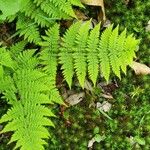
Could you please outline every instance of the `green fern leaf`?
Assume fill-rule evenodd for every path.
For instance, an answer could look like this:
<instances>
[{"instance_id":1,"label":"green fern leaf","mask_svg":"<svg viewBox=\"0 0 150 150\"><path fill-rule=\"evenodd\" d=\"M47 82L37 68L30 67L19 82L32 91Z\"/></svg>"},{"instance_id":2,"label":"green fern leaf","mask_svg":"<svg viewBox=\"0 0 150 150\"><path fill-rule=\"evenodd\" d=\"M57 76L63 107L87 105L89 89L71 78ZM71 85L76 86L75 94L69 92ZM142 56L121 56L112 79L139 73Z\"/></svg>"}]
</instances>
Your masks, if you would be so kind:
<instances>
[{"instance_id":1,"label":"green fern leaf","mask_svg":"<svg viewBox=\"0 0 150 150\"><path fill-rule=\"evenodd\" d=\"M99 45L98 52L99 50L99 54L98 55L100 60L101 70L101 71L103 75L107 82L109 80L110 72L110 65L109 54L108 47L109 39L111 35L112 31L112 27L114 26L111 26L109 27L102 33L101 38Z\"/></svg>"},{"instance_id":2,"label":"green fern leaf","mask_svg":"<svg viewBox=\"0 0 150 150\"><path fill-rule=\"evenodd\" d=\"M10 55L8 51L3 47L1 48L0 49L0 65L12 68L13 69L14 68L14 64L13 60L12 60Z\"/></svg>"},{"instance_id":3,"label":"green fern leaf","mask_svg":"<svg viewBox=\"0 0 150 150\"><path fill-rule=\"evenodd\" d=\"M34 52L35 54L35 49L31 50L32 49L24 51L21 53L20 53L16 59L17 64L17 68L32 68L30 69L35 68L36 65L37 67L38 61L35 57L33 57Z\"/></svg>"},{"instance_id":4,"label":"green fern leaf","mask_svg":"<svg viewBox=\"0 0 150 150\"><path fill-rule=\"evenodd\" d=\"M110 62L112 70L115 74L117 76L120 78L120 64L118 62L118 55L117 57L118 53L117 48L119 47L120 43L116 43L118 42L118 30L119 26L117 26L112 32L111 37L110 35L108 49Z\"/></svg>"},{"instance_id":5,"label":"green fern leaf","mask_svg":"<svg viewBox=\"0 0 150 150\"><path fill-rule=\"evenodd\" d=\"M84 85L86 73L87 62L86 64L87 59L86 58L85 51L87 43L88 36L90 27L90 21L89 21L84 24L82 24L80 28L77 36L76 39L75 43L76 43L75 51L73 55L74 59L74 66L79 82L82 88L84 88Z\"/></svg>"},{"instance_id":6,"label":"green fern leaf","mask_svg":"<svg viewBox=\"0 0 150 150\"><path fill-rule=\"evenodd\" d=\"M42 50L40 58L42 61L42 65L44 65L44 71L49 74L51 78L54 82L54 84L56 79L57 65L57 53L59 49L58 45L59 39L59 25L57 24L55 24L52 28L47 31L46 34L48 36L43 36L44 41L39 43L42 47L43 45L43 50Z\"/></svg>"},{"instance_id":7,"label":"green fern leaf","mask_svg":"<svg viewBox=\"0 0 150 150\"><path fill-rule=\"evenodd\" d=\"M117 49L118 55L117 53L118 58L118 62L116 63L120 64L120 67L125 74L126 74L126 65L123 64L126 62L127 59L126 56L124 52L125 48L126 36L126 28L120 35L118 38Z\"/></svg>"},{"instance_id":8,"label":"green fern leaf","mask_svg":"<svg viewBox=\"0 0 150 150\"><path fill-rule=\"evenodd\" d=\"M11 46L10 49L11 54L14 58L18 56L24 49L25 45L26 47L27 41L24 40L24 41L19 42L14 45Z\"/></svg>"},{"instance_id":9,"label":"green fern leaf","mask_svg":"<svg viewBox=\"0 0 150 150\"><path fill-rule=\"evenodd\" d=\"M14 148L19 148L22 150L32 150L36 149L43 150L46 143L44 139L46 139L50 137L49 133L45 127L46 126L54 126L54 125L51 120L46 117L51 117L55 115L49 109L42 105L45 104L50 103L49 92L50 92L49 83L49 79L47 75L48 74L43 73L36 69L36 62L38 61L31 61L37 59L34 55L34 58L33 55L34 51L30 50L31 51L24 51L21 55L20 53L15 61L18 64L12 77L14 84L12 82L11 85L15 85L16 90L10 91L14 92L14 96L15 95L17 91L17 100L12 103L12 108L8 110L7 114L6 114L0 119L0 123L7 122L8 122L6 126L4 128L1 133L12 131L14 132L10 141L10 143L12 142L16 142L16 147ZM9 101L11 102L13 97L9 97ZM2 89L6 91L10 89L10 88L8 89Z\"/></svg>"},{"instance_id":10,"label":"green fern leaf","mask_svg":"<svg viewBox=\"0 0 150 150\"><path fill-rule=\"evenodd\" d=\"M71 88L73 75L74 75L74 67L73 56L72 56L74 49L76 45L74 41L76 40L76 37L78 33L78 31L81 25L81 22L79 22L74 24L66 31L66 32L62 39L63 43L62 41L62 48L60 48L59 59L60 59L60 63L61 63L64 77L70 88Z\"/></svg>"},{"instance_id":11,"label":"green fern leaf","mask_svg":"<svg viewBox=\"0 0 150 150\"><path fill-rule=\"evenodd\" d=\"M52 87L50 89L51 92L49 94L51 101L62 104L63 102L61 96L59 94L58 90L56 88L56 79L57 69L58 61L57 56L59 49L59 26L60 25L56 24L46 32L46 36L43 36L44 41L40 42L39 45L43 47L41 52L40 59L42 61L41 63L43 66L43 71L47 73L49 75L49 79L51 83Z\"/></svg>"},{"instance_id":12,"label":"green fern leaf","mask_svg":"<svg viewBox=\"0 0 150 150\"><path fill-rule=\"evenodd\" d=\"M50 0L47 0L40 2L40 6L38 2L36 3L38 7L38 4L42 10L46 13L48 14L49 18L51 18L52 20L52 18L56 20L56 19L67 18L69 17L66 13L61 11L58 7L57 5L56 7L54 3L49 1Z\"/></svg>"},{"instance_id":13,"label":"green fern leaf","mask_svg":"<svg viewBox=\"0 0 150 150\"><path fill-rule=\"evenodd\" d=\"M69 2L73 5L81 7L85 8L84 7L81 2L80 0L66 0Z\"/></svg>"},{"instance_id":14,"label":"green fern leaf","mask_svg":"<svg viewBox=\"0 0 150 150\"><path fill-rule=\"evenodd\" d=\"M20 33L20 36L24 35L24 39L26 39L30 42L32 42L37 43L41 41L39 30L37 25L31 20L27 18L22 14L20 14L18 18L17 24L16 29L17 27L17 31L18 29Z\"/></svg>"},{"instance_id":15,"label":"green fern leaf","mask_svg":"<svg viewBox=\"0 0 150 150\"><path fill-rule=\"evenodd\" d=\"M70 3L69 3L65 0L58 0L60 1L53 0L49 0L53 2L55 7L57 7L61 10L63 11L61 12L64 12L70 16L75 17L75 16L74 12Z\"/></svg>"},{"instance_id":16,"label":"green fern leaf","mask_svg":"<svg viewBox=\"0 0 150 150\"><path fill-rule=\"evenodd\" d=\"M97 54L97 50L99 41L100 29L100 24L98 24L98 26L97 24L93 30L91 30L87 43L87 49L88 53L87 57L88 65L88 70L89 76L92 81L94 85L95 86L98 74L99 68L99 63Z\"/></svg>"},{"instance_id":17,"label":"green fern leaf","mask_svg":"<svg viewBox=\"0 0 150 150\"><path fill-rule=\"evenodd\" d=\"M137 46L139 42L139 40L134 40L136 39L132 36L134 35L129 35L126 40L126 52L128 60L127 58L128 62L126 63L129 65L131 65L133 61L133 57L134 59L136 57L135 52L137 50Z\"/></svg>"},{"instance_id":18,"label":"green fern leaf","mask_svg":"<svg viewBox=\"0 0 150 150\"><path fill-rule=\"evenodd\" d=\"M26 6L27 7L23 7L25 8L20 11L23 13L25 13L25 16L29 17L35 21L36 23L42 27L46 27L45 26L49 27L51 24L52 23L48 22L49 21L44 18L49 16L48 15L42 11L39 7L35 7L37 6L30 0L28 0L28 2Z\"/></svg>"}]
</instances>

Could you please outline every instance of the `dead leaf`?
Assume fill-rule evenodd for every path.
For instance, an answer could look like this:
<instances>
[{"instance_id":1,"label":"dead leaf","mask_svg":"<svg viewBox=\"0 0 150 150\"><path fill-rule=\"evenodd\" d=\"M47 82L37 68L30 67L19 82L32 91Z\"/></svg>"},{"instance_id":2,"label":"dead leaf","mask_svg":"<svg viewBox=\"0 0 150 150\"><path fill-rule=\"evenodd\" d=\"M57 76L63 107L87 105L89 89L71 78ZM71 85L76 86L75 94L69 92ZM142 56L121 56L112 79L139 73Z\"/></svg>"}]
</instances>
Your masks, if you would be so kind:
<instances>
[{"instance_id":1,"label":"dead leaf","mask_svg":"<svg viewBox=\"0 0 150 150\"><path fill-rule=\"evenodd\" d=\"M85 93L83 92L75 94L69 96L65 101L71 105L72 106L77 104L81 101L82 101L85 96Z\"/></svg>"},{"instance_id":2,"label":"dead leaf","mask_svg":"<svg viewBox=\"0 0 150 150\"><path fill-rule=\"evenodd\" d=\"M146 32L150 32L150 20L149 20L147 25L145 29L146 29Z\"/></svg>"},{"instance_id":3,"label":"dead leaf","mask_svg":"<svg viewBox=\"0 0 150 150\"><path fill-rule=\"evenodd\" d=\"M103 25L103 27L109 27L111 25L111 21L110 20L106 20Z\"/></svg>"},{"instance_id":4,"label":"dead leaf","mask_svg":"<svg viewBox=\"0 0 150 150\"><path fill-rule=\"evenodd\" d=\"M93 144L96 142L95 138L91 138L93 139L89 140L88 144L88 148L92 148Z\"/></svg>"},{"instance_id":5,"label":"dead leaf","mask_svg":"<svg viewBox=\"0 0 150 150\"><path fill-rule=\"evenodd\" d=\"M150 74L150 68L144 64L139 63L137 62L133 62L133 65L132 63L131 67L135 72L135 74L140 75L138 74L145 75Z\"/></svg>"},{"instance_id":6,"label":"dead leaf","mask_svg":"<svg viewBox=\"0 0 150 150\"><path fill-rule=\"evenodd\" d=\"M102 102L104 103L97 102L96 107L98 107L96 108L105 112L109 112L111 108L112 105L108 102L106 101Z\"/></svg>"},{"instance_id":7,"label":"dead leaf","mask_svg":"<svg viewBox=\"0 0 150 150\"><path fill-rule=\"evenodd\" d=\"M108 99L113 99L113 96L109 93L107 94L101 94L102 97Z\"/></svg>"},{"instance_id":8,"label":"dead leaf","mask_svg":"<svg viewBox=\"0 0 150 150\"><path fill-rule=\"evenodd\" d=\"M103 19L105 22L106 18L105 13L104 4L103 0L81 0L81 2L87 5L96 6L101 6L102 11L103 15Z\"/></svg>"},{"instance_id":9,"label":"dead leaf","mask_svg":"<svg viewBox=\"0 0 150 150\"><path fill-rule=\"evenodd\" d=\"M92 92L93 90L92 84L87 80L85 80L84 87L85 89Z\"/></svg>"},{"instance_id":10,"label":"dead leaf","mask_svg":"<svg viewBox=\"0 0 150 150\"><path fill-rule=\"evenodd\" d=\"M104 5L103 0L81 0L81 2L87 5L101 6L103 7Z\"/></svg>"},{"instance_id":11,"label":"dead leaf","mask_svg":"<svg viewBox=\"0 0 150 150\"><path fill-rule=\"evenodd\" d=\"M127 6L130 0L125 0L125 3Z\"/></svg>"},{"instance_id":12,"label":"dead leaf","mask_svg":"<svg viewBox=\"0 0 150 150\"><path fill-rule=\"evenodd\" d=\"M82 11L75 9L77 10L74 10L76 15L79 21L80 20L87 20L88 18Z\"/></svg>"}]
</instances>

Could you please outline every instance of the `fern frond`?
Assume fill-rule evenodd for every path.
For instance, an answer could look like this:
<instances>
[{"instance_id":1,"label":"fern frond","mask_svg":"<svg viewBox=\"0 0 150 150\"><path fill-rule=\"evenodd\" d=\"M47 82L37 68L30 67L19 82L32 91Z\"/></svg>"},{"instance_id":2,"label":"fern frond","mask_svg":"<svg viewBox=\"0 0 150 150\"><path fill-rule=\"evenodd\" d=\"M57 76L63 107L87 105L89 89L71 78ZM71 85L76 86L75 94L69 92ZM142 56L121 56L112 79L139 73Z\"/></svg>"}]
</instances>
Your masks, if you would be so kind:
<instances>
[{"instance_id":1,"label":"fern frond","mask_svg":"<svg viewBox=\"0 0 150 150\"><path fill-rule=\"evenodd\" d=\"M72 55L74 51L74 49L76 45L76 43L74 42L76 39L76 37L78 33L78 31L81 25L81 22L80 22L73 24L66 32L62 39L63 43L62 41L62 48L60 48L60 51L59 56L60 62L62 65L61 69L62 69L64 77L70 88L71 88L73 75L74 75L74 63Z\"/></svg>"},{"instance_id":2,"label":"fern frond","mask_svg":"<svg viewBox=\"0 0 150 150\"><path fill-rule=\"evenodd\" d=\"M85 49L86 51L87 42L90 26L90 21L89 21L84 24L82 24L77 35L75 43L76 43L76 45L75 50L73 55L74 61L74 66L77 76L78 79L80 84L82 87L83 89L84 87L84 85L86 73L86 69L87 65L86 61L87 61L86 57L86 53Z\"/></svg>"},{"instance_id":3,"label":"fern frond","mask_svg":"<svg viewBox=\"0 0 150 150\"><path fill-rule=\"evenodd\" d=\"M126 40L126 46L125 44L127 57L128 58L127 61L127 65L131 65L133 61L133 57L134 59L136 57L135 52L137 50L137 46L139 42L139 40L136 40L133 36L132 34L128 36Z\"/></svg>"},{"instance_id":4,"label":"fern frond","mask_svg":"<svg viewBox=\"0 0 150 150\"><path fill-rule=\"evenodd\" d=\"M119 35L121 36L118 36L117 50L118 54L117 53L118 59L117 63L120 64L120 67L122 71L126 74L126 65L124 65L127 59L127 57L125 53L125 49L126 35L126 29Z\"/></svg>"},{"instance_id":5,"label":"fern frond","mask_svg":"<svg viewBox=\"0 0 150 150\"><path fill-rule=\"evenodd\" d=\"M87 67L89 76L95 86L99 70L99 66L102 73L107 82L109 79L110 73L111 71L120 78L121 68L125 73L126 69L126 66L131 64L135 55L136 45L138 45L138 40L135 40L131 35L126 38L126 30L119 34L118 31L119 26L113 29L113 24L104 31L99 39L100 30L100 26L98 25L93 29L91 31L89 35L90 22L83 23L77 22L70 27L66 32L63 37L61 42L59 50L54 54L59 56L59 62L62 66L61 68L63 72L64 77L70 88L71 88L72 80L74 73L74 69L78 79L81 86L84 87L84 83ZM42 42L45 49L49 49L48 41L49 37L44 37L45 42ZM51 64L55 62L54 66L56 66L56 61L52 61ZM52 52L48 52L49 54Z\"/></svg>"},{"instance_id":6,"label":"fern frond","mask_svg":"<svg viewBox=\"0 0 150 150\"><path fill-rule=\"evenodd\" d=\"M36 23L42 27L46 27L45 26L49 27L51 25L50 22L48 22L45 18L47 17L48 19L48 15L42 11L39 7L35 7L37 6L30 0L28 0L28 2L26 6L27 7L23 7L25 8L20 11L23 13L25 13L25 16L29 17L35 21Z\"/></svg>"},{"instance_id":7,"label":"fern frond","mask_svg":"<svg viewBox=\"0 0 150 150\"><path fill-rule=\"evenodd\" d=\"M118 62L118 58L119 60L118 55L118 50L117 48L119 47L120 43L116 43L118 42L118 30L119 26L117 26L112 32L110 36L109 41L108 49L109 55L108 55L109 57L112 70L115 74L117 76L120 78L120 64Z\"/></svg>"},{"instance_id":8,"label":"fern frond","mask_svg":"<svg viewBox=\"0 0 150 150\"><path fill-rule=\"evenodd\" d=\"M23 51L25 46L27 43L27 41L23 40L23 41L16 43L10 47L10 52L11 54L14 58L18 56L18 54L19 54Z\"/></svg>"},{"instance_id":9,"label":"fern frond","mask_svg":"<svg viewBox=\"0 0 150 150\"><path fill-rule=\"evenodd\" d=\"M108 47L109 39L112 33L112 27L114 26L111 26L109 27L102 33L100 41L98 50L99 52L98 56L99 56L100 61L101 71L103 75L107 82L109 80L110 70L110 65L109 54Z\"/></svg>"},{"instance_id":10,"label":"fern frond","mask_svg":"<svg viewBox=\"0 0 150 150\"><path fill-rule=\"evenodd\" d=\"M28 68L32 69L36 67L38 63L38 61L36 57L33 57L34 53L35 53L35 49L30 50L32 49L24 51L21 53L17 55L19 56L15 59L17 64L17 68L22 68L22 69L27 68L30 69Z\"/></svg>"},{"instance_id":11,"label":"fern frond","mask_svg":"<svg viewBox=\"0 0 150 150\"><path fill-rule=\"evenodd\" d=\"M44 65L44 71L48 74L50 75L51 79L51 80L55 81L57 68L57 54L59 50L59 45L58 47L59 43L58 44L59 40L59 25L57 24L55 24L52 28L47 31L46 32L46 36L43 36L44 41L39 43L41 47L42 45L43 47L43 51L42 49L40 58L42 61L42 65Z\"/></svg>"},{"instance_id":12,"label":"fern frond","mask_svg":"<svg viewBox=\"0 0 150 150\"><path fill-rule=\"evenodd\" d=\"M18 57L14 60L17 64L12 76L9 80L14 82L10 83L10 84L15 86L15 90L10 90L13 92L12 93L8 93L9 88L4 89L2 90L6 93L5 95L8 99L12 105L12 108L8 110L7 114L6 114L0 119L0 123L7 122L7 124L4 128L1 133L6 132L12 131L14 132L9 143L14 142L16 142L16 145L15 149L20 147L20 150L44 150L44 146L46 143L44 139L45 139L49 138L50 134L49 133L45 126L54 126L54 125L51 120L46 117L51 117L55 115L51 112L52 111L43 105L43 104L47 104L51 103L50 97L49 96L50 90L49 77L44 73L36 69L38 60L35 55L34 57L33 55L35 51L33 50L27 50L29 51L25 51L18 55ZM7 94L11 94L13 93L14 96L16 101L12 101L13 97L12 97ZM6 78L5 80L2 81L6 81ZM7 80L9 79L8 77ZM3 82L6 83L8 82Z\"/></svg>"},{"instance_id":13,"label":"fern frond","mask_svg":"<svg viewBox=\"0 0 150 150\"><path fill-rule=\"evenodd\" d=\"M31 20L27 18L22 14L21 13L18 17L17 25L16 26L17 30L19 30L20 34L20 36L24 35L24 39L26 39L30 42L32 42L37 43L41 41L40 35L38 27L38 25L37 25Z\"/></svg>"},{"instance_id":14,"label":"fern frond","mask_svg":"<svg viewBox=\"0 0 150 150\"><path fill-rule=\"evenodd\" d=\"M14 66L14 63L9 53L6 49L7 48L2 47L1 49L0 47L0 65L12 68L13 70Z\"/></svg>"},{"instance_id":15,"label":"fern frond","mask_svg":"<svg viewBox=\"0 0 150 150\"><path fill-rule=\"evenodd\" d=\"M52 122L47 118L45 117L49 117L54 116L52 112L50 110L43 106L30 103L22 104L21 100L20 102L17 102L17 104L13 106L13 108L8 111L6 115L5 115L1 118L0 123L4 122L8 122L2 132L14 131L14 134L13 134L9 143L18 141L17 142L15 148L15 149L20 147L20 150L27 150L25 149L31 150L35 150L39 149L40 150L44 150L43 144L44 145L47 143L42 139L46 139L50 137L48 130L43 126L54 126Z\"/></svg>"},{"instance_id":16,"label":"fern frond","mask_svg":"<svg viewBox=\"0 0 150 150\"><path fill-rule=\"evenodd\" d=\"M58 62L57 55L59 51L59 26L60 25L56 24L54 26L47 31L46 32L46 36L42 36L42 37L44 41L40 42L39 45L43 47L42 52L41 50L40 57L41 63L43 66L43 71L49 75L49 79L51 83L52 87L50 89L51 92L49 93L50 97L51 100L58 103L63 103L62 100L61 96L59 94L58 90L56 88L56 80L57 68Z\"/></svg>"},{"instance_id":17,"label":"fern frond","mask_svg":"<svg viewBox=\"0 0 150 150\"><path fill-rule=\"evenodd\" d=\"M84 7L81 2L80 0L66 0L69 2L73 5L76 6L83 7L84 9Z\"/></svg>"},{"instance_id":18,"label":"fern frond","mask_svg":"<svg viewBox=\"0 0 150 150\"><path fill-rule=\"evenodd\" d=\"M97 54L97 50L99 41L100 29L100 24L99 24L95 26L93 30L92 29L88 38L87 45L87 50L88 54L87 52L88 56L87 54L88 70L89 76L92 81L94 85L95 86L99 70L99 63Z\"/></svg>"},{"instance_id":19,"label":"fern frond","mask_svg":"<svg viewBox=\"0 0 150 150\"><path fill-rule=\"evenodd\" d=\"M4 96L2 97L5 98L8 102L8 103L12 105L16 103L17 102L17 98L15 94L17 91L16 87L15 87L13 79L8 75L7 76L5 75L4 77L4 74L2 78L0 78L0 84L1 82L0 87L0 94L1 92Z\"/></svg>"},{"instance_id":20,"label":"fern frond","mask_svg":"<svg viewBox=\"0 0 150 150\"><path fill-rule=\"evenodd\" d=\"M3 93L4 94L4 98L6 98L6 100L10 99L9 103L12 104L15 102L13 101L17 101L16 97L14 93L16 92L16 87L15 89L14 83L10 76L10 72L9 74L10 71L6 71L8 70L4 67L12 68L10 69L14 70L15 63L14 63L13 59L12 59L10 54L8 50L5 50L7 49L3 47L1 48L0 49L0 93Z\"/></svg>"},{"instance_id":21,"label":"fern frond","mask_svg":"<svg viewBox=\"0 0 150 150\"><path fill-rule=\"evenodd\" d=\"M58 0L60 1L54 0L47 0L43 1L39 0L34 0L34 2L37 6L41 6L40 7L43 11L49 15L49 17L56 19L60 19L64 18L65 19L71 17L76 17L74 12L72 8L72 5L77 5L75 6L83 7L83 6L79 0L69 1L71 0L67 1L69 0Z\"/></svg>"},{"instance_id":22,"label":"fern frond","mask_svg":"<svg viewBox=\"0 0 150 150\"><path fill-rule=\"evenodd\" d=\"M64 12L62 12L60 8L59 9L57 5L56 7L54 3L49 1L50 0L44 0L46 1L42 1L42 3L40 5L41 9L46 13L48 14L50 18L58 19L65 18L63 19L68 18L70 17Z\"/></svg>"},{"instance_id":23,"label":"fern frond","mask_svg":"<svg viewBox=\"0 0 150 150\"><path fill-rule=\"evenodd\" d=\"M60 1L54 0L49 0L52 1L54 3L55 7L59 7L60 11L61 9L63 13L64 12L70 16L75 17L76 17L71 5L71 3L65 0L58 0Z\"/></svg>"}]
</instances>

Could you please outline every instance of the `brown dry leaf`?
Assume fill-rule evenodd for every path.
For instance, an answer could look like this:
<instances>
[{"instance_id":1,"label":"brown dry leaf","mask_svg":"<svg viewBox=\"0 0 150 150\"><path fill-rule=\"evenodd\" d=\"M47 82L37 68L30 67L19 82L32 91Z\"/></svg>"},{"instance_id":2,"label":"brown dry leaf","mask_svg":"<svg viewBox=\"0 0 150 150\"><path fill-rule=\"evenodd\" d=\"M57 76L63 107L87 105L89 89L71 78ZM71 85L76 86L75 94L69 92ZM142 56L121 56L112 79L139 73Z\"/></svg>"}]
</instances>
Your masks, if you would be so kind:
<instances>
[{"instance_id":1,"label":"brown dry leaf","mask_svg":"<svg viewBox=\"0 0 150 150\"><path fill-rule=\"evenodd\" d=\"M93 90L93 88L91 84L88 80L85 80L84 88L87 90L92 92Z\"/></svg>"},{"instance_id":2,"label":"brown dry leaf","mask_svg":"<svg viewBox=\"0 0 150 150\"><path fill-rule=\"evenodd\" d=\"M107 94L101 94L101 97L103 97L107 99L113 99L113 96L109 93Z\"/></svg>"},{"instance_id":3,"label":"brown dry leaf","mask_svg":"<svg viewBox=\"0 0 150 150\"><path fill-rule=\"evenodd\" d=\"M71 105L72 105L72 106L77 104L81 101L82 101L85 96L85 93L83 92L75 94L69 96L65 101Z\"/></svg>"},{"instance_id":4,"label":"brown dry leaf","mask_svg":"<svg viewBox=\"0 0 150 150\"><path fill-rule=\"evenodd\" d=\"M98 102L96 103L96 107L100 110L101 110L105 112L109 112L112 106L112 104L111 104L107 101L103 101L103 103Z\"/></svg>"},{"instance_id":5,"label":"brown dry leaf","mask_svg":"<svg viewBox=\"0 0 150 150\"><path fill-rule=\"evenodd\" d=\"M91 138L93 139L89 140L88 144L88 148L92 148L94 143L96 142L95 138Z\"/></svg>"},{"instance_id":6,"label":"brown dry leaf","mask_svg":"<svg viewBox=\"0 0 150 150\"><path fill-rule=\"evenodd\" d=\"M103 19L105 22L106 18L105 13L104 4L103 0L81 0L81 2L87 5L97 6L101 6L103 15Z\"/></svg>"},{"instance_id":7,"label":"brown dry leaf","mask_svg":"<svg viewBox=\"0 0 150 150\"><path fill-rule=\"evenodd\" d=\"M87 20L88 18L82 11L75 9L77 10L74 10L76 15L79 21L80 20Z\"/></svg>"},{"instance_id":8,"label":"brown dry leaf","mask_svg":"<svg viewBox=\"0 0 150 150\"><path fill-rule=\"evenodd\" d=\"M145 75L150 74L150 68L144 64L139 63L137 62L133 62L133 65L132 63L131 67L135 72L135 74L140 75L138 74Z\"/></svg>"},{"instance_id":9,"label":"brown dry leaf","mask_svg":"<svg viewBox=\"0 0 150 150\"><path fill-rule=\"evenodd\" d=\"M130 0L125 0L125 3L127 6Z\"/></svg>"},{"instance_id":10,"label":"brown dry leaf","mask_svg":"<svg viewBox=\"0 0 150 150\"><path fill-rule=\"evenodd\" d=\"M81 0L82 3L89 5L99 6L103 6L104 5L103 0Z\"/></svg>"},{"instance_id":11,"label":"brown dry leaf","mask_svg":"<svg viewBox=\"0 0 150 150\"><path fill-rule=\"evenodd\" d=\"M150 20L149 20L147 25L145 29L146 29L146 32L150 32Z\"/></svg>"}]
</instances>

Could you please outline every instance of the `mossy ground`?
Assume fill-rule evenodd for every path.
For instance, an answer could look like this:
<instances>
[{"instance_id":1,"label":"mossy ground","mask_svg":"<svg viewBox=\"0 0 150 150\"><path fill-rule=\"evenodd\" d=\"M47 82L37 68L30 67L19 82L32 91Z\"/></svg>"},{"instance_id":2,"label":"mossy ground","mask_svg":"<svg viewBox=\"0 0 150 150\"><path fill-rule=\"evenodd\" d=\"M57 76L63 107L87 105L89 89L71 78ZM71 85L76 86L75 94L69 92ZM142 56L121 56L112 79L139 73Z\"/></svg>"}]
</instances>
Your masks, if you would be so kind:
<instances>
[{"instance_id":1,"label":"mossy ground","mask_svg":"<svg viewBox=\"0 0 150 150\"><path fill-rule=\"evenodd\" d=\"M99 129L98 135L106 137L100 142L95 142L93 146L93 150L149 150L150 148L150 76L136 76L132 70L128 70L127 76L122 78L122 80L114 79L117 83L118 87L112 89L109 87L114 98L109 100L101 97L100 89L96 89L95 93L94 95L86 94L86 98L80 103L74 106L66 108L63 112L63 115L60 114L60 106L55 106L54 111L56 112L57 118L54 118L54 122L56 126L54 129L50 129L52 133L52 139L49 143L47 149L74 150L86 150L89 141L95 136L94 130L97 126ZM150 9L150 3L146 0L142 1L138 0L130 0L129 4L125 4L125 0L122 0L117 2L114 0L105 0L106 13L106 17L117 26L118 22L123 30L126 26L129 32L133 32L137 38L141 38L141 44L137 56L137 60L150 66L150 60L148 56L150 56L150 32L146 32L145 30L150 14L149 7ZM89 108L89 104L99 102L105 101L105 100L109 101L112 105L111 110L107 114L112 120L108 118L101 113L93 107ZM9 135L0 136L0 150L11 150L11 146L5 146L8 141ZM5 112L8 107L6 103L1 100L0 107L0 116ZM113 79L111 82L113 86Z\"/></svg>"}]
</instances>

